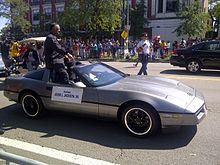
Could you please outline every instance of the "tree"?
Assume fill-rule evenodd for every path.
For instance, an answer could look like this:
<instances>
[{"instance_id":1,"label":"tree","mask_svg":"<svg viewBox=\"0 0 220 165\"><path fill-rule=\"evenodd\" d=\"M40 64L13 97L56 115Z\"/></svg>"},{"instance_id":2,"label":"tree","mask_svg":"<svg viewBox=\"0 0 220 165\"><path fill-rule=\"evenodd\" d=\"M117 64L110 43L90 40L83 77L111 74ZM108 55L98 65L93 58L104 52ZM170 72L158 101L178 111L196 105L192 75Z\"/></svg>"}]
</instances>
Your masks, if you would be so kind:
<instances>
[{"instance_id":1,"label":"tree","mask_svg":"<svg viewBox=\"0 0 220 165\"><path fill-rule=\"evenodd\" d=\"M60 24L66 28L68 28L73 31L84 30L92 32L93 35L97 35L98 32L103 31L107 31L112 32L117 28L120 26L120 17L121 1L119 0L105 1L107 0L71 0L66 4L65 9L65 11L60 15L59 20L58 18Z\"/></svg>"},{"instance_id":2,"label":"tree","mask_svg":"<svg viewBox=\"0 0 220 165\"><path fill-rule=\"evenodd\" d=\"M175 31L177 34L177 36L186 35L189 37L193 36L196 37L204 37L207 31L208 32L210 29L210 25L207 23L209 22L210 18L209 14L204 12L201 6L199 1L195 1L193 4L186 6L185 5L179 13L177 13L177 16L179 16L181 20L181 24L179 25Z\"/></svg>"},{"instance_id":3,"label":"tree","mask_svg":"<svg viewBox=\"0 0 220 165\"><path fill-rule=\"evenodd\" d=\"M0 3L0 17L4 17L9 20L10 23L8 23L9 28L15 33L16 32L19 30L23 33L27 33L31 25L29 21L25 18L27 13L28 13L29 9L28 5L23 1L25 0L1 0Z\"/></svg>"},{"instance_id":4,"label":"tree","mask_svg":"<svg viewBox=\"0 0 220 165\"><path fill-rule=\"evenodd\" d=\"M109 1L105 0L70 0L70 2L68 2L68 6L66 6L65 11L60 15L59 20L58 18L60 24L69 29L75 31L82 29L84 30L89 31L95 36L101 31L105 31L112 32L117 28L120 26L120 18L121 4L121 0L113 0Z\"/></svg>"},{"instance_id":5,"label":"tree","mask_svg":"<svg viewBox=\"0 0 220 165\"><path fill-rule=\"evenodd\" d=\"M146 8L145 4L145 0L141 0L131 12L131 28L129 33L134 37L134 39L138 38L144 31L144 27L147 22L147 19L145 17Z\"/></svg>"},{"instance_id":6,"label":"tree","mask_svg":"<svg viewBox=\"0 0 220 165\"><path fill-rule=\"evenodd\" d=\"M215 17L219 19L220 17L220 3L219 3L215 5L211 12L212 12L212 13Z\"/></svg>"},{"instance_id":7,"label":"tree","mask_svg":"<svg viewBox=\"0 0 220 165\"><path fill-rule=\"evenodd\" d=\"M209 0L209 4L215 3L220 1L218 0Z\"/></svg>"},{"instance_id":8,"label":"tree","mask_svg":"<svg viewBox=\"0 0 220 165\"><path fill-rule=\"evenodd\" d=\"M220 3L217 3L210 11L210 13L214 21L214 29L217 29L217 34L220 33L219 29L220 27ZM220 37L220 34L219 35Z\"/></svg>"},{"instance_id":9,"label":"tree","mask_svg":"<svg viewBox=\"0 0 220 165\"><path fill-rule=\"evenodd\" d=\"M65 8L64 12L60 13L58 16L58 17L57 21L66 32L70 32L70 31L74 33L75 32L79 29L78 23L80 19L80 15L79 11L80 13L79 6L79 1L75 0L71 0L68 2L68 6L65 6ZM67 35L69 35L68 33Z\"/></svg>"}]
</instances>

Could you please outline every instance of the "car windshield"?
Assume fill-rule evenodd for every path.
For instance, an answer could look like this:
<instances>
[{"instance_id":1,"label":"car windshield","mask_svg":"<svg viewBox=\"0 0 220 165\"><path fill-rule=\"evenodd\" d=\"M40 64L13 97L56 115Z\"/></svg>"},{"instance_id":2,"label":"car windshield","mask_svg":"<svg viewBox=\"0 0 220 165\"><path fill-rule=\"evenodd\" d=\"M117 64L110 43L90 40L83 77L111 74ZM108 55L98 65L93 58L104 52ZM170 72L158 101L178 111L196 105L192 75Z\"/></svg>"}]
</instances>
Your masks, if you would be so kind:
<instances>
[{"instance_id":1,"label":"car windshield","mask_svg":"<svg viewBox=\"0 0 220 165\"><path fill-rule=\"evenodd\" d=\"M96 87L101 86L108 85L116 82L121 79L123 79L126 75L123 73L113 68L104 64L96 63L97 64L88 65L78 69L78 71L82 77L84 77L91 85Z\"/></svg>"}]
</instances>

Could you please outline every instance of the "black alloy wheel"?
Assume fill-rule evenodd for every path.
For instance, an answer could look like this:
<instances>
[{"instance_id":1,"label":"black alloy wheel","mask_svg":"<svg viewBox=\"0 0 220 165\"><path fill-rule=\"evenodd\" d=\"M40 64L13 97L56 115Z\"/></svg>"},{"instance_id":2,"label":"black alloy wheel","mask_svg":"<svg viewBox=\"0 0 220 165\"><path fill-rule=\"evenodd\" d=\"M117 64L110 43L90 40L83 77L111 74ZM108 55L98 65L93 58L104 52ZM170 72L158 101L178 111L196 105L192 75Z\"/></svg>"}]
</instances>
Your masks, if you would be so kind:
<instances>
[{"instance_id":1,"label":"black alloy wheel","mask_svg":"<svg viewBox=\"0 0 220 165\"><path fill-rule=\"evenodd\" d=\"M160 121L157 114L156 113L153 108L152 108L148 106L143 106L138 105L134 106L131 106L127 108L124 112L122 116L122 120L123 124L128 131L133 135L137 136L138 137L143 137L151 135L157 132L160 126Z\"/></svg>"},{"instance_id":2,"label":"black alloy wheel","mask_svg":"<svg viewBox=\"0 0 220 165\"><path fill-rule=\"evenodd\" d=\"M23 94L23 95L21 99L21 104L24 112L27 116L32 118L36 118L40 117L41 113L42 115L43 109L43 105L41 100L37 95L30 93L27 93Z\"/></svg>"}]
</instances>

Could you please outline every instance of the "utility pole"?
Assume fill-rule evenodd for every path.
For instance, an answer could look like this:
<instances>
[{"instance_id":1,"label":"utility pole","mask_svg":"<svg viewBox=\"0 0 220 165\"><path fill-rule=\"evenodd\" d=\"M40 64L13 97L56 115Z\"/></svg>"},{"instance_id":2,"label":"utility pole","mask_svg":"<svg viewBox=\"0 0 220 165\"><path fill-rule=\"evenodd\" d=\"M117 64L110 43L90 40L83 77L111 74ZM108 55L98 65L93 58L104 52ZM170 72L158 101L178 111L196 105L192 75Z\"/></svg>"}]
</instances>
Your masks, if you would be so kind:
<instances>
[{"instance_id":1,"label":"utility pole","mask_svg":"<svg viewBox=\"0 0 220 165\"><path fill-rule=\"evenodd\" d=\"M123 31L125 27L125 0L123 0L122 3L121 19L121 30ZM120 41L121 45L121 48L124 54L124 40L121 36L121 43Z\"/></svg>"},{"instance_id":2,"label":"utility pole","mask_svg":"<svg viewBox=\"0 0 220 165\"><path fill-rule=\"evenodd\" d=\"M127 0L127 12L126 16L127 20L126 21L126 25L125 30L126 30L128 34L127 38L125 42L126 42L126 46L124 51L124 55L129 54L128 43L129 45L129 32L130 28L129 21L129 13L130 9L129 0Z\"/></svg>"},{"instance_id":3,"label":"utility pole","mask_svg":"<svg viewBox=\"0 0 220 165\"><path fill-rule=\"evenodd\" d=\"M218 20L218 29L217 32L218 30L217 38L220 39L220 17Z\"/></svg>"}]
</instances>

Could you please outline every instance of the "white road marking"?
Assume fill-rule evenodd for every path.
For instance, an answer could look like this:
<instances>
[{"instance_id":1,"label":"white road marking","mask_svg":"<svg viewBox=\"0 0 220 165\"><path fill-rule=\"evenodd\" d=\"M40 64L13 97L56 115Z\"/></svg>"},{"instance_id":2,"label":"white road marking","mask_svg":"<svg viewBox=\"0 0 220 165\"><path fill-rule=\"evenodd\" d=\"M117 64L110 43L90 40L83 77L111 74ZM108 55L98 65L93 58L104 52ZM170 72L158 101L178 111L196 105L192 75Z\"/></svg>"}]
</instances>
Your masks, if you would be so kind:
<instances>
[{"instance_id":1,"label":"white road marking","mask_svg":"<svg viewBox=\"0 0 220 165\"><path fill-rule=\"evenodd\" d=\"M75 154L57 150L55 149L50 148L41 146L39 145L29 143L3 137L0 137L0 144L3 145L12 147L27 151L42 155L53 158L68 162L80 165L116 165L115 163L111 163L106 161L96 159L88 157Z\"/></svg>"},{"instance_id":2,"label":"white road marking","mask_svg":"<svg viewBox=\"0 0 220 165\"><path fill-rule=\"evenodd\" d=\"M162 75L162 77L168 78L179 79L183 79L194 80L198 80L213 81L220 81L220 78L213 78L207 77L209 78L203 77L189 77L183 76L169 75Z\"/></svg>"}]
</instances>

